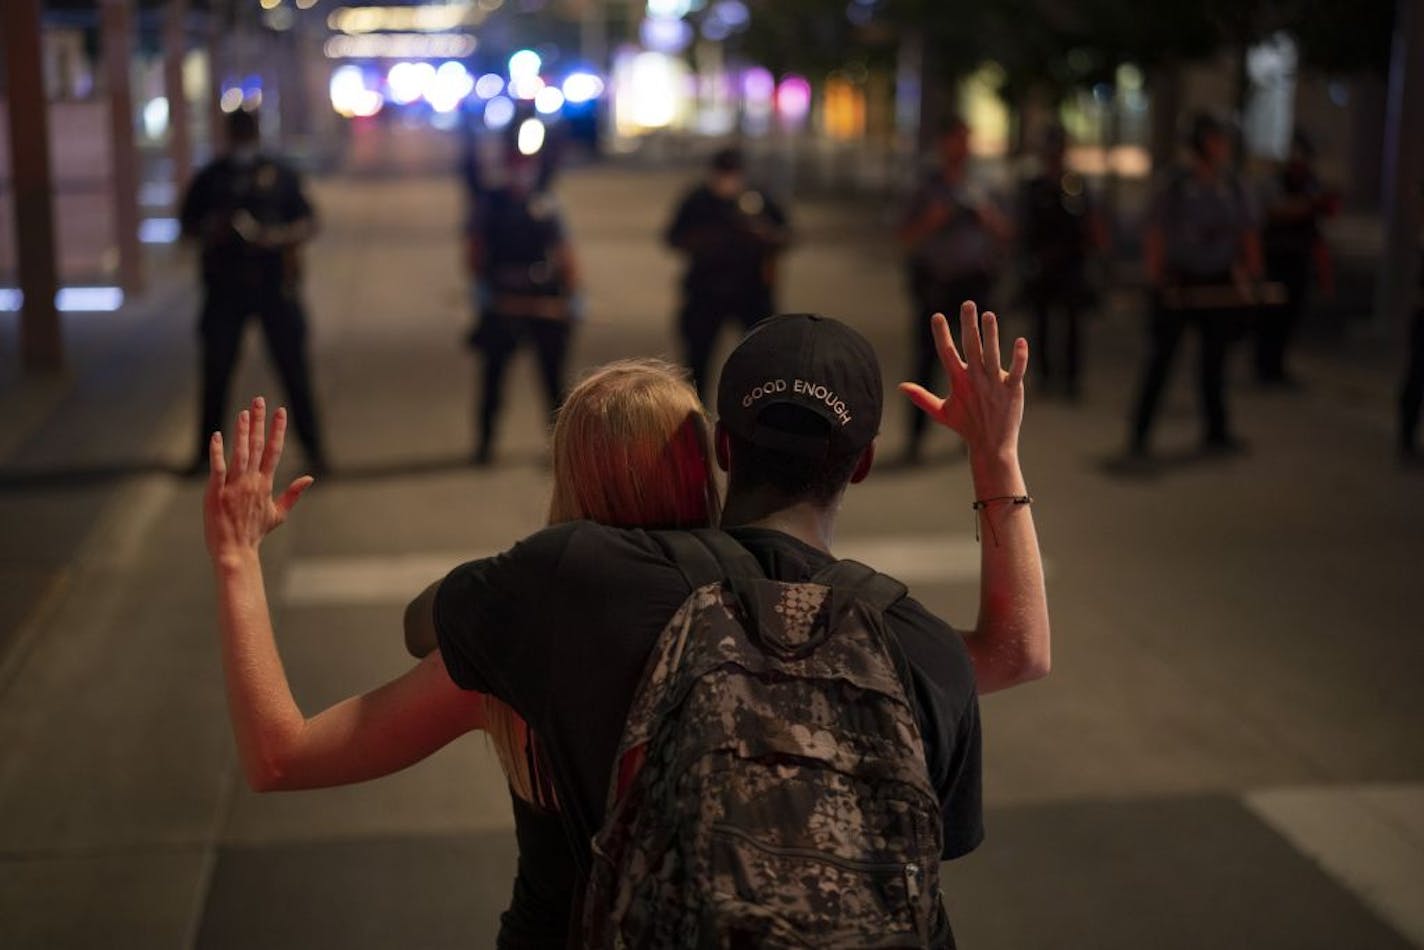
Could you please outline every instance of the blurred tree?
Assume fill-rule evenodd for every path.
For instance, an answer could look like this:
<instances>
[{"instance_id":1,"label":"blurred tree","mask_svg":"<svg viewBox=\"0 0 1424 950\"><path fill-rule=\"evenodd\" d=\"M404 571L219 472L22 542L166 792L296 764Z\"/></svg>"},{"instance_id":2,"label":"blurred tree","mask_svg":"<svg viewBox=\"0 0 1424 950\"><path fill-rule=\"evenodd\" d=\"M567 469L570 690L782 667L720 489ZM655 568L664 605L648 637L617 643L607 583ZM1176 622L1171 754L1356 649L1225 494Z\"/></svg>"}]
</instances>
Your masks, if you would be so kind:
<instances>
[{"instance_id":1,"label":"blurred tree","mask_svg":"<svg viewBox=\"0 0 1424 950\"><path fill-rule=\"evenodd\" d=\"M1392 35L1397 9L1397 0L1294 0L1292 14L1287 28L1298 43L1302 66L1333 74L1344 74L1367 71L1386 73L1389 67Z\"/></svg>"},{"instance_id":2,"label":"blurred tree","mask_svg":"<svg viewBox=\"0 0 1424 950\"><path fill-rule=\"evenodd\" d=\"M1387 69L1396 0L1199 0L1193 3L1158 4L1135 0L752 0L750 29L739 38L742 53L778 72L795 70L819 77L853 60L876 66L893 62L906 39L922 46L921 82L926 93L923 118L929 124L946 110L947 95L934 95L991 60L1004 70L1000 93L1010 107L1020 111L1032 96L1054 107L1076 88L1114 82L1118 67L1129 62L1141 68L1154 95L1154 159L1165 160L1174 153L1177 136L1180 68L1230 51L1236 62L1232 109L1240 113L1249 92L1245 53L1255 44L1284 31L1298 42L1303 66L1334 73Z\"/></svg>"},{"instance_id":3,"label":"blurred tree","mask_svg":"<svg viewBox=\"0 0 1424 950\"><path fill-rule=\"evenodd\" d=\"M729 41L739 52L776 73L798 72L817 77L842 67L848 62L880 51L874 36L861 36L862 26L853 22L847 14L847 0L754 0L749 3L750 18L748 29Z\"/></svg>"}]
</instances>

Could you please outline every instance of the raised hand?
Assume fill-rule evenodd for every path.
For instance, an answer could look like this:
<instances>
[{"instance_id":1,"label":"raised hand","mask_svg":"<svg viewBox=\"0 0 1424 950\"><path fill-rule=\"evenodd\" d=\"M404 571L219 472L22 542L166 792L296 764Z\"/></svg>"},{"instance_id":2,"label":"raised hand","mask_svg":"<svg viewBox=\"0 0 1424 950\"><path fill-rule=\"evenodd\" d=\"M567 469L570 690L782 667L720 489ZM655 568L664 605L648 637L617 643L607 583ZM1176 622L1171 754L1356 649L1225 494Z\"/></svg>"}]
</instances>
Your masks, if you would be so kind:
<instances>
[{"instance_id":1,"label":"raised hand","mask_svg":"<svg viewBox=\"0 0 1424 950\"><path fill-rule=\"evenodd\" d=\"M277 408L267 437L265 401L257 396L249 409L238 414L230 465L224 456L224 445L221 433L214 433L210 441L210 474L204 501L205 542L213 560L255 551L264 537L284 522L301 495L315 481L310 475L296 478L279 497L273 498L273 478L284 447L287 419L285 408Z\"/></svg>"},{"instance_id":2,"label":"raised hand","mask_svg":"<svg viewBox=\"0 0 1424 950\"><path fill-rule=\"evenodd\" d=\"M932 330L938 354L949 378L949 391L943 398L914 383L901 383L899 388L922 411L963 437L973 457L989 458L1016 454L1024 406L1024 381L1029 355L1027 340L1019 338L1014 341L1009 370L1002 368L997 320L993 312L985 312L981 321L974 301L965 301L960 310L961 330L965 358L961 358L943 313L932 316Z\"/></svg>"}]
</instances>

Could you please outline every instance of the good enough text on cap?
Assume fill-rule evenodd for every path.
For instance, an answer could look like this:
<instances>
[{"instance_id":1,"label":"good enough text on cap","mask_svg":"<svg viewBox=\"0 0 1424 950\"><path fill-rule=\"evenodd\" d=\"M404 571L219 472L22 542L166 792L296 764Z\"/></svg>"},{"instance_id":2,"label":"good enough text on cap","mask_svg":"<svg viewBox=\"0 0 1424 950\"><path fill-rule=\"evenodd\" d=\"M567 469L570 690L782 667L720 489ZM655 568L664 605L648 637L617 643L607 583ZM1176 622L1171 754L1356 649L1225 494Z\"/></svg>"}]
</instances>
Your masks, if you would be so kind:
<instances>
[{"instance_id":1,"label":"good enough text on cap","mask_svg":"<svg viewBox=\"0 0 1424 950\"><path fill-rule=\"evenodd\" d=\"M774 379L755 386L742 400L742 407L748 408L765 397L783 394L789 390L798 395L827 406L842 426L848 424L852 417L847 405L834 391L825 385L802 379L795 379L789 383L784 379Z\"/></svg>"}]
</instances>

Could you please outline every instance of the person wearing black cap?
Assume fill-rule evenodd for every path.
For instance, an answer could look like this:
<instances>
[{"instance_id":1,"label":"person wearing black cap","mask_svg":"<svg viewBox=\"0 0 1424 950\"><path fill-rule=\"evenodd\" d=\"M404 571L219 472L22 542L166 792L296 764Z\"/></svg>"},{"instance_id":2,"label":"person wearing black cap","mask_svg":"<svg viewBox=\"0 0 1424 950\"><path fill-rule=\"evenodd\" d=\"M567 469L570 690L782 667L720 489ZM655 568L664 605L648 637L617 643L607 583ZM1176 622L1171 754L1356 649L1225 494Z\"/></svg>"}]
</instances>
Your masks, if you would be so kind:
<instances>
[{"instance_id":1,"label":"person wearing black cap","mask_svg":"<svg viewBox=\"0 0 1424 950\"><path fill-rule=\"evenodd\" d=\"M490 693L517 711L546 745L561 812L585 872L592 862L588 843L602 825L622 729L651 648L695 587L667 541L655 533L615 529L580 520L535 533L502 555L462 564L411 602L405 614L407 647L418 657L438 648L456 685ZM909 692L942 820L942 858L955 858L975 848L982 837L980 735L977 695L1046 676L1049 664L1049 626L1040 558L1017 448L1029 346L1016 340L1008 370L1002 369L996 318L967 304L961 313L963 360L943 316L935 316L932 332L950 381L950 394L942 397L912 383L901 386L908 398L932 420L957 432L967 443L976 496L972 505L983 527L980 624L959 634L910 596L894 602L884 613L886 631L905 662ZM722 529L773 581L806 582L835 561L830 545L845 490L870 475L882 415L883 387L875 352L863 335L837 321L811 314L773 316L755 326L730 355L719 380L715 453L729 480ZM954 945L944 914L922 942L938 948Z\"/></svg>"},{"instance_id":2,"label":"person wearing black cap","mask_svg":"<svg viewBox=\"0 0 1424 950\"><path fill-rule=\"evenodd\" d=\"M763 192L747 186L742 152L735 148L723 148L713 156L706 180L682 198L665 233L665 243L685 256L688 264L681 282L682 299L676 324L686 362L698 392L706 399L709 366L720 330L729 322L742 331L774 312L778 258L790 242L789 220L779 205Z\"/></svg>"},{"instance_id":3,"label":"person wearing black cap","mask_svg":"<svg viewBox=\"0 0 1424 950\"><path fill-rule=\"evenodd\" d=\"M1045 133L1040 154L1041 164L1038 173L1024 183L1020 204L1018 232L1025 266L1025 293L1035 317L1038 377L1046 384L1057 374L1062 380L1065 394L1074 401L1079 397L1080 361L1080 318L1093 297L1087 268L1093 253L1107 246L1106 231L1083 178L1066 166L1067 133L1061 125L1053 125Z\"/></svg>"},{"instance_id":4,"label":"person wearing black cap","mask_svg":"<svg viewBox=\"0 0 1424 950\"><path fill-rule=\"evenodd\" d=\"M1149 347L1132 415L1127 457L1138 462L1151 460L1150 435L1181 337L1189 329L1200 333L1200 396L1203 418L1202 449L1216 455L1243 451L1244 444L1230 427L1226 393L1226 361L1231 342L1240 337L1256 295L1254 284L1263 277L1263 262L1255 209L1244 186L1230 168L1231 142L1226 125L1204 112L1193 119L1190 136L1191 163L1187 168L1174 171L1152 200L1144 242L1144 266L1152 297Z\"/></svg>"},{"instance_id":5,"label":"person wearing black cap","mask_svg":"<svg viewBox=\"0 0 1424 950\"><path fill-rule=\"evenodd\" d=\"M227 151L195 174L181 204L180 217L183 234L200 245L204 298L200 318L202 394L197 448L186 474L195 475L207 473L209 439L224 423L229 386L247 322L254 314L259 318L271 356L288 396L294 428L304 448L310 470L319 475L327 470L306 353L306 319L300 296L300 248L316 234L316 216L303 191L299 174L285 163L261 151L258 116L240 109L227 117Z\"/></svg>"}]
</instances>

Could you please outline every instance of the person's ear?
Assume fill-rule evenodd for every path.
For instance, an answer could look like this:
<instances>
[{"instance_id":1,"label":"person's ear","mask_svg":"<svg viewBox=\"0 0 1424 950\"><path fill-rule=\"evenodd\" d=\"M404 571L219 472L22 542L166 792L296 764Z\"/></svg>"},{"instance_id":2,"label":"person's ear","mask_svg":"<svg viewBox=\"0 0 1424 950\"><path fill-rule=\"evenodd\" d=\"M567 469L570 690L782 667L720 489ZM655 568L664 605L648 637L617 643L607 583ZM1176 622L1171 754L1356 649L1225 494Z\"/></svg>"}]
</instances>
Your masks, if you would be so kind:
<instances>
[{"instance_id":1,"label":"person's ear","mask_svg":"<svg viewBox=\"0 0 1424 950\"><path fill-rule=\"evenodd\" d=\"M872 468L876 451L876 442L874 439L868 447L863 451L849 480L849 484L856 484L864 480L869 474Z\"/></svg>"},{"instance_id":2,"label":"person's ear","mask_svg":"<svg viewBox=\"0 0 1424 950\"><path fill-rule=\"evenodd\" d=\"M714 448L716 460L720 471L730 472L730 440L723 425L720 421L715 424L714 433Z\"/></svg>"}]
</instances>

